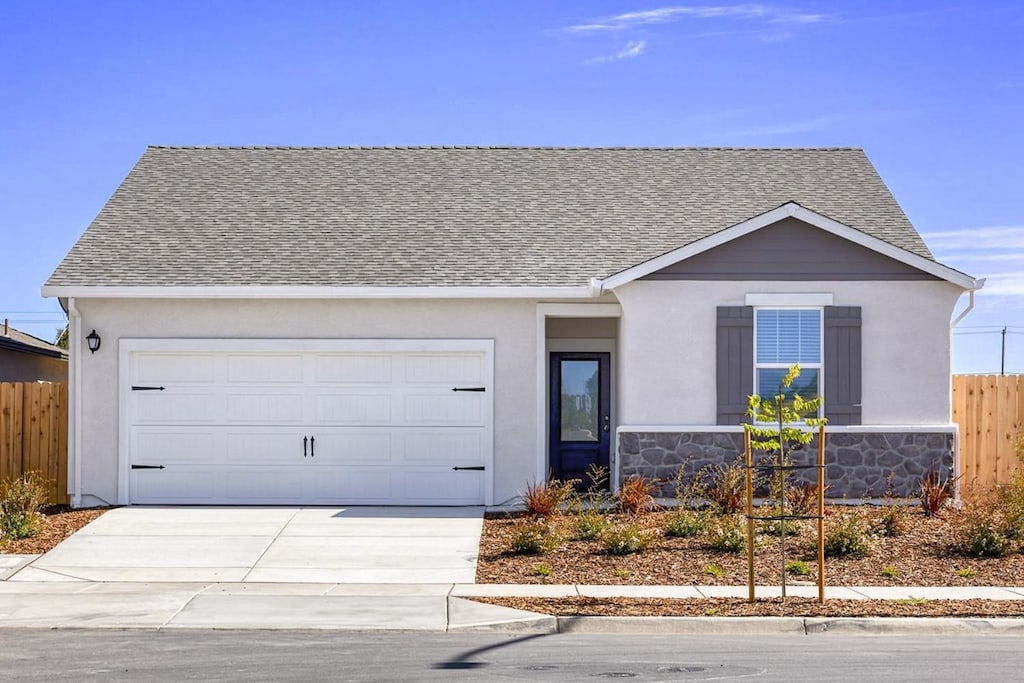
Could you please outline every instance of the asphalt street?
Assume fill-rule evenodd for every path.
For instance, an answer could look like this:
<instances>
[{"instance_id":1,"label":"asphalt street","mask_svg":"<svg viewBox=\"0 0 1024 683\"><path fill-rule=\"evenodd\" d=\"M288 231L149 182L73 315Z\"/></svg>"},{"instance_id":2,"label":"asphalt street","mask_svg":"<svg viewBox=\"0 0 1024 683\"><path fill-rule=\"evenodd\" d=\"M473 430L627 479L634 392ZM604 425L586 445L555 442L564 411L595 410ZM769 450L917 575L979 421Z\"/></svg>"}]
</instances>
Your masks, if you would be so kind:
<instances>
[{"instance_id":1,"label":"asphalt street","mask_svg":"<svg viewBox=\"0 0 1024 683\"><path fill-rule=\"evenodd\" d=\"M0 678L6 681L319 681L594 681L616 679L639 681L698 681L744 679L772 681L1019 681L1024 655L1021 638L998 636L918 637L815 635L759 636L551 635L509 636L490 634L359 634L352 633L184 630L160 631L74 630L11 630L0 632Z\"/></svg>"}]
</instances>

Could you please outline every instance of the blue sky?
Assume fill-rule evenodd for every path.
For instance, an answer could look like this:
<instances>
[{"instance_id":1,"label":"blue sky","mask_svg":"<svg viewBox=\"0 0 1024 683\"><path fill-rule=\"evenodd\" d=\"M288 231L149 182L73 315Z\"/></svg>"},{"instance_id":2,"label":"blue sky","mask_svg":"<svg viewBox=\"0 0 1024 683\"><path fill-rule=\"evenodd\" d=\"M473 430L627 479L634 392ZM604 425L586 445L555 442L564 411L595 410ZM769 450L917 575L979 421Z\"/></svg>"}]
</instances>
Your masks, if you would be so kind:
<instances>
[{"instance_id":1,"label":"blue sky","mask_svg":"<svg viewBox=\"0 0 1024 683\"><path fill-rule=\"evenodd\" d=\"M784 3L562 2L217 1L83 2L5 0L0 6L0 313L26 331L51 339L61 317L57 302L39 297L39 288L148 144L391 145L446 144L724 146L862 146L940 261L989 281L955 338L954 370L970 372L999 371L1000 328L1007 324L1007 371L1024 372L1024 2L788 2Z\"/></svg>"}]
</instances>

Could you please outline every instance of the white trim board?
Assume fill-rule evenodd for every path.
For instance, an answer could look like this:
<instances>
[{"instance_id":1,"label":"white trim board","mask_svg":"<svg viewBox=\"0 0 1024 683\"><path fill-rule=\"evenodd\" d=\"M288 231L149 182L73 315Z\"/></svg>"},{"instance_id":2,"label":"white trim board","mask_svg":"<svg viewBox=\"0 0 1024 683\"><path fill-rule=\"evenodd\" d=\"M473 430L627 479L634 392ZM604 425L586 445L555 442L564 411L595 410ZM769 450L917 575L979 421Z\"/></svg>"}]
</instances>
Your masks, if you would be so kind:
<instances>
[{"instance_id":1,"label":"white trim board","mask_svg":"<svg viewBox=\"0 0 1024 683\"><path fill-rule=\"evenodd\" d=\"M805 208L794 202L789 202L774 209L686 245L604 279L595 278L590 284L597 294L608 291L778 222L788 217L792 217L929 274L952 283L966 290L978 290L984 283L959 271L913 253Z\"/></svg>"}]
</instances>

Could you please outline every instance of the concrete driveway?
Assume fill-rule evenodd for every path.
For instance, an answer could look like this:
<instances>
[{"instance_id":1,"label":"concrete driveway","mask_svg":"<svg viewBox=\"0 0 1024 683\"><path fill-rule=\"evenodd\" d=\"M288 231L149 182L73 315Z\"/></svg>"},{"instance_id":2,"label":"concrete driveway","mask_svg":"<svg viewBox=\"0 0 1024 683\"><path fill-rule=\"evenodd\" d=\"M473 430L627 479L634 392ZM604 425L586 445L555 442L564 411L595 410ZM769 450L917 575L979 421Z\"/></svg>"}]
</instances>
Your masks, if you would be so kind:
<instances>
[{"instance_id":1,"label":"concrete driveway","mask_svg":"<svg viewBox=\"0 0 1024 683\"><path fill-rule=\"evenodd\" d=\"M12 576L9 581L177 582L402 584L474 583L484 508L308 507L128 507L109 511Z\"/></svg>"}]
</instances>

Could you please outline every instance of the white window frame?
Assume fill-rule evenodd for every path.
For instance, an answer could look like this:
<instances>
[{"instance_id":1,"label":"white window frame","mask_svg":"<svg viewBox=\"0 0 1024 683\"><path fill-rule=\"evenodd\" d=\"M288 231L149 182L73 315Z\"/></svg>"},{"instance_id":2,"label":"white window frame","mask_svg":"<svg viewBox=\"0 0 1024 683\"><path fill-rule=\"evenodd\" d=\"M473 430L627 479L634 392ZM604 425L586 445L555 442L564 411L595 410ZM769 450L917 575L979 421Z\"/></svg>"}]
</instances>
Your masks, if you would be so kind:
<instances>
[{"instance_id":1,"label":"white window frame","mask_svg":"<svg viewBox=\"0 0 1024 683\"><path fill-rule=\"evenodd\" d=\"M765 305L767 306L754 306L753 357L752 394L758 394L758 369L789 369L792 363L759 363L757 358L758 340L758 312L764 310L810 310L818 312L819 320L819 361L815 363L800 363L800 368L816 369L818 377L818 396L825 396L824 379L825 349L824 306L805 306ZM818 408L817 417L823 417L823 403Z\"/></svg>"}]
</instances>

